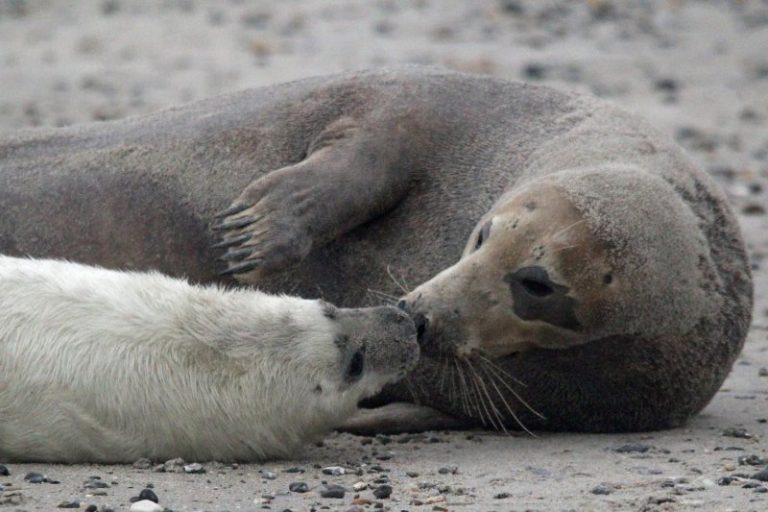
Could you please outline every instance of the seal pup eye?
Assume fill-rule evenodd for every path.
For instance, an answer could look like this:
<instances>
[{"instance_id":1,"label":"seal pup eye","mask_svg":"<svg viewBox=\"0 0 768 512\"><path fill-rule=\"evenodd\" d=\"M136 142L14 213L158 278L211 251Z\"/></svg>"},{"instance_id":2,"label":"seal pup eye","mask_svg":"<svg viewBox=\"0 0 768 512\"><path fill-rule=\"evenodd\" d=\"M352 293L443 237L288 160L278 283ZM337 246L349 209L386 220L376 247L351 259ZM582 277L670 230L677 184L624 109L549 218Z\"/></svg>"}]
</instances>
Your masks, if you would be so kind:
<instances>
[{"instance_id":1,"label":"seal pup eye","mask_svg":"<svg viewBox=\"0 0 768 512\"><path fill-rule=\"evenodd\" d=\"M491 224L492 226L492 220L490 220L484 224L478 235L477 242L476 242L474 250L478 250L482 245L488 238L490 234Z\"/></svg>"}]
</instances>

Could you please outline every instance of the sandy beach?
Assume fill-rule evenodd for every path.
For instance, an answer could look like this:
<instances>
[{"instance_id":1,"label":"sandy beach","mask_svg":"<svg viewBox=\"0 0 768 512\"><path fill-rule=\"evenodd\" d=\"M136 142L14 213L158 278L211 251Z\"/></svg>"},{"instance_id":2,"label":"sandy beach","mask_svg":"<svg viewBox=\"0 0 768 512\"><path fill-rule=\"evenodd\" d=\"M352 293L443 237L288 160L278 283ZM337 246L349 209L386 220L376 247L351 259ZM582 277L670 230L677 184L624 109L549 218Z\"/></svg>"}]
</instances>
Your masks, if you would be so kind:
<instances>
[{"instance_id":1,"label":"sandy beach","mask_svg":"<svg viewBox=\"0 0 768 512\"><path fill-rule=\"evenodd\" d=\"M182 464L118 466L7 465L9 476L0 468L0 510L49 511L64 503L83 510L129 510L131 499L150 487L164 508L176 511L302 510L515 511L619 510L624 511L762 511L768 509L768 470L768 133L768 1L457 0L369 1L315 0L250 1L137 0L0 0L0 131L39 126L59 126L131 116L230 91L347 70L411 63L439 66L509 79L524 80L597 95L638 113L675 138L726 190L740 221L752 257L756 305L748 341L728 380L709 406L683 428L660 432L608 435L565 434L511 435L489 432L461 432L369 438L336 433L298 459L259 465L228 466L204 462L204 473L186 473ZM332 484L344 486L343 498L323 496ZM42 484L24 478L32 471L48 476ZM291 484L306 483L307 492L288 491Z\"/></svg>"}]
</instances>

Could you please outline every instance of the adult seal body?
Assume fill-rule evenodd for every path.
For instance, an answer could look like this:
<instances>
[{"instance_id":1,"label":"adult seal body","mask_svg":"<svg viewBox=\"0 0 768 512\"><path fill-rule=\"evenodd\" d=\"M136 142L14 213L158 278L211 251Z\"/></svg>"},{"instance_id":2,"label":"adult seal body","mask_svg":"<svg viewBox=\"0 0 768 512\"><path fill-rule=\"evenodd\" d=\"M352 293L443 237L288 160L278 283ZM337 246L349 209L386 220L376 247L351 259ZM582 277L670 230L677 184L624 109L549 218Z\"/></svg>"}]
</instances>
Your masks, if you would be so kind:
<instances>
[{"instance_id":1,"label":"adult seal body","mask_svg":"<svg viewBox=\"0 0 768 512\"><path fill-rule=\"evenodd\" d=\"M251 461L293 455L303 444L342 424L356 410L358 401L403 376L416 362L418 351L414 326L408 316L395 308L340 309L321 301L269 295L251 290L225 290L216 286L201 287L161 275L112 271L59 261L0 257L0 459L18 461L128 463L144 456L158 461L180 456L188 460Z\"/></svg>"},{"instance_id":2,"label":"adult seal body","mask_svg":"<svg viewBox=\"0 0 768 512\"><path fill-rule=\"evenodd\" d=\"M744 341L751 315L752 279L738 227L721 191L677 146L640 119L603 102L542 87L430 69L402 68L311 79L219 97L142 117L80 127L20 132L0 141L0 250L7 253L62 257L119 268L155 268L198 281L229 279L351 306L404 295L401 305L418 323L423 357L408 383L389 389L378 403L396 400L421 401L467 424L598 431L642 430L676 426L705 406L725 378Z\"/></svg>"}]
</instances>

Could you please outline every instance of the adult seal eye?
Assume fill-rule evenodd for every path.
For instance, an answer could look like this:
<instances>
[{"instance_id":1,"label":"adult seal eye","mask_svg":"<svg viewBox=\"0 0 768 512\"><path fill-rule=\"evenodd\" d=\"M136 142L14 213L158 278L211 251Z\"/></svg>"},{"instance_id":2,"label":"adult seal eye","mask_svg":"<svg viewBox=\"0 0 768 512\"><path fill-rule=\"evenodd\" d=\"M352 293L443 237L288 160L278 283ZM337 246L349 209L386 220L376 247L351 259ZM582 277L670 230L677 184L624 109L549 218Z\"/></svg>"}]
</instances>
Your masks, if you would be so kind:
<instances>
[{"instance_id":1,"label":"adult seal eye","mask_svg":"<svg viewBox=\"0 0 768 512\"><path fill-rule=\"evenodd\" d=\"M474 250L478 250L482 245L489 237L492 223L492 221L487 221L483 226L478 235L477 242L476 242Z\"/></svg>"}]
</instances>

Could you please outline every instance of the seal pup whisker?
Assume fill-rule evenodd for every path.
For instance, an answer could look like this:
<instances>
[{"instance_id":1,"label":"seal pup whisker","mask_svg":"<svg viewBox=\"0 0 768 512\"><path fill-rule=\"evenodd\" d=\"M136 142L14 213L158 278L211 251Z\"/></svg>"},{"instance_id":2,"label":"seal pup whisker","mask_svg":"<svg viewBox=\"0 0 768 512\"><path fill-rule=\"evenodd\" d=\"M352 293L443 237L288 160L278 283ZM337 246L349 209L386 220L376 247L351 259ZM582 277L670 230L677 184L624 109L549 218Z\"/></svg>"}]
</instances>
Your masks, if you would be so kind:
<instances>
[{"instance_id":1,"label":"seal pup whisker","mask_svg":"<svg viewBox=\"0 0 768 512\"><path fill-rule=\"evenodd\" d=\"M392 280L400 289L403 293L408 294L410 293L410 290L396 278L395 277L392 272L390 264L386 265L386 271L389 276Z\"/></svg>"},{"instance_id":2,"label":"seal pup whisker","mask_svg":"<svg viewBox=\"0 0 768 512\"><path fill-rule=\"evenodd\" d=\"M389 304L396 304L399 299L399 297L376 290L367 287L367 292L376 295Z\"/></svg>"}]
</instances>

